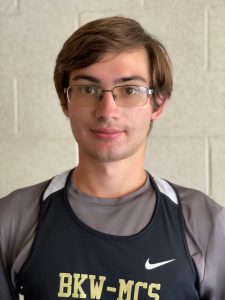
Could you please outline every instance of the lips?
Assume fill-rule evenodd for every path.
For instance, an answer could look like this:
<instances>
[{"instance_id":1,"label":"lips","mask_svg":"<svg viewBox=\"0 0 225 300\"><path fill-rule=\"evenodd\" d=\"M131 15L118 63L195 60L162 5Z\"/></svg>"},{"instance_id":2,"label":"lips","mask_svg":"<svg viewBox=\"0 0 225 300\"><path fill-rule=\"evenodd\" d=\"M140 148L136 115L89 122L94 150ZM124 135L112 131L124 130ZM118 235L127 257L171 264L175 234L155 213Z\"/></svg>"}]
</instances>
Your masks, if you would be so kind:
<instances>
[{"instance_id":1,"label":"lips","mask_svg":"<svg viewBox=\"0 0 225 300\"><path fill-rule=\"evenodd\" d=\"M110 139L115 138L121 135L124 131L120 129L114 128L94 128L96 129L91 129L91 131L95 136L99 138Z\"/></svg>"}]
</instances>

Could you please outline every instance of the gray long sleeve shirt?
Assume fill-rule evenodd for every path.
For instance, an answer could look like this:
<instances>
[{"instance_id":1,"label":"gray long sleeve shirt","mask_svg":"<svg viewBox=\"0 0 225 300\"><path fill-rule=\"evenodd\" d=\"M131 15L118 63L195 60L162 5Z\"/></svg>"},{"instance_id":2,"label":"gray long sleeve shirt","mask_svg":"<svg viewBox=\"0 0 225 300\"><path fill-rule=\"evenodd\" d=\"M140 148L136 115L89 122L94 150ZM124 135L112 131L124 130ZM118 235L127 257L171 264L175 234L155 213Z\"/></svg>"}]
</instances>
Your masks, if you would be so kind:
<instances>
[{"instance_id":1,"label":"gray long sleeve shirt","mask_svg":"<svg viewBox=\"0 0 225 300\"><path fill-rule=\"evenodd\" d=\"M219 205L202 193L195 190L175 185L174 186L179 195L183 211L186 227L186 235L190 253L191 254L198 273L201 299L210 300L225 300L225 209ZM44 182L36 185L18 190L5 197L0 200L0 299L7 300L18 299L15 292L15 275L20 269L28 257L35 234L38 218L40 199L41 195L49 182ZM91 227L106 233L125 236L135 234L144 228L148 223L153 213L156 200L155 193L148 179L144 186L135 192L117 199L100 199L81 193L74 185L71 180L67 193L70 204L78 218ZM47 193L62 187L65 182L67 172L57 176L53 179L48 187ZM156 182L161 191L172 199L175 195L173 187L165 181L155 178Z\"/></svg>"}]
</instances>

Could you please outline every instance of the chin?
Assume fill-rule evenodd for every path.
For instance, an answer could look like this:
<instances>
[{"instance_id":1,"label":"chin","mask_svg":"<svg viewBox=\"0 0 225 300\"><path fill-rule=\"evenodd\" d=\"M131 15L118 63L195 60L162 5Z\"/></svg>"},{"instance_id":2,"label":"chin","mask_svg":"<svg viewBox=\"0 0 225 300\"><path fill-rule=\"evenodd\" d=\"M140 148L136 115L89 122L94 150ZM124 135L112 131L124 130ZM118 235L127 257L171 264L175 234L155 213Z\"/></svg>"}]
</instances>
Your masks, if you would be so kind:
<instances>
[{"instance_id":1,"label":"chin","mask_svg":"<svg viewBox=\"0 0 225 300\"><path fill-rule=\"evenodd\" d=\"M114 152L110 151L106 153L100 152L92 153L91 157L100 162L107 163L119 161L126 159L132 156L135 153L129 152Z\"/></svg>"}]
</instances>

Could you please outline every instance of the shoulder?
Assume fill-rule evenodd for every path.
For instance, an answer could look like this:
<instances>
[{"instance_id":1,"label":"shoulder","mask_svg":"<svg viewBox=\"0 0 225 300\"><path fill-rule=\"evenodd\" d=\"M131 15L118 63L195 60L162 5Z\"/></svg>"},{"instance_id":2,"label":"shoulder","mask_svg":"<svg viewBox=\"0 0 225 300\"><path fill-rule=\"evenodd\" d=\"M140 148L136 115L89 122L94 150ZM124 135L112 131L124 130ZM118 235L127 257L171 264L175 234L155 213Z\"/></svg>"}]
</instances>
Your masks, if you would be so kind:
<instances>
[{"instance_id":1,"label":"shoulder","mask_svg":"<svg viewBox=\"0 0 225 300\"><path fill-rule=\"evenodd\" d=\"M225 212L225 208L214 200L202 192L195 189L189 188L172 183L158 177L153 177L160 191L168 197L172 201L177 204L179 199L181 204L184 217L187 225L193 228L193 232L197 228L207 233L211 230L213 224L223 219Z\"/></svg>"},{"instance_id":2,"label":"shoulder","mask_svg":"<svg viewBox=\"0 0 225 300\"><path fill-rule=\"evenodd\" d=\"M66 171L50 179L31 186L22 188L14 191L8 195L0 199L0 234L2 231L2 226L6 229L7 224L11 227L12 225L16 226L16 222L20 224L23 217L23 223L32 222L33 216L38 214L39 209L40 205L40 199L43 193L43 197L46 198L51 194L60 189L64 187L66 179L68 175L69 171Z\"/></svg>"},{"instance_id":3,"label":"shoulder","mask_svg":"<svg viewBox=\"0 0 225 300\"><path fill-rule=\"evenodd\" d=\"M57 190L62 188L65 184L66 179L70 171L66 171L53 177L53 178L47 180L30 186L18 189L14 191L2 198L0 198L0 216L7 214L14 214L14 212L20 213L19 212L24 209L27 210L31 206L39 202L40 198L43 194L44 198L46 198Z\"/></svg>"},{"instance_id":4,"label":"shoulder","mask_svg":"<svg viewBox=\"0 0 225 300\"><path fill-rule=\"evenodd\" d=\"M19 189L0 199L0 251L1 255L0 270L1 268L1 264L5 266L6 269L11 269L17 258L20 254L21 250L28 244L35 231L38 218L40 203L40 198L43 191L48 183L48 181L47 181L28 187Z\"/></svg>"},{"instance_id":5,"label":"shoulder","mask_svg":"<svg viewBox=\"0 0 225 300\"><path fill-rule=\"evenodd\" d=\"M39 208L40 198L44 190L47 186L49 181L45 181L40 183L27 187L19 189L14 191L8 195L0 199L0 236L8 236L9 233L16 233L22 222L26 227L28 224L33 222L33 218L37 216ZM23 222L20 221L23 220Z\"/></svg>"},{"instance_id":6,"label":"shoulder","mask_svg":"<svg viewBox=\"0 0 225 300\"><path fill-rule=\"evenodd\" d=\"M179 196L181 203L183 211L184 216L186 220L193 226L198 223L202 230L206 231L211 229L213 225L221 219L221 216L224 216L225 212L225 208L214 200L204 193L200 191L193 189L174 184L172 184Z\"/></svg>"},{"instance_id":7,"label":"shoulder","mask_svg":"<svg viewBox=\"0 0 225 300\"><path fill-rule=\"evenodd\" d=\"M189 188L172 183L158 177L154 177L155 182L159 188L160 192L167 196L170 200L177 204L180 202L188 233L195 235L201 240L202 239L207 240L212 229L212 227L223 220L225 215L225 208L212 199L208 196L202 192L195 189ZM220 228L223 230L225 228Z\"/></svg>"},{"instance_id":8,"label":"shoulder","mask_svg":"<svg viewBox=\"0 0 225 300\"><path fill-rule=\"evenodd\" d=\"M40 208L40 201L64 186L68 171L67 171L50 179L31 186L19 189L0 199L0 250L4 264L8 261L13 262L21 251L26 245L31 244L33 238L35 234Z\"/></svg>"},{"instance_id":9,"label":"shoulder","mask_svg":"<svg viewBox=\"0 0 225 300\"><path fill-rule=\"evenodd\" d=\"M216 287L217 285L217 294L219 295L217 299L221 299L220 295L224 295L225 268L225 264L221 263L225 252L225 208L221 205L202 192L194 189L185 187L171 183L159 178L154 178L159 190L167 196L172 201L176 203L180 202L185 223L185 228L189 251L195 263L201 285L201 295L208 296L209 292L215 293ZM212 278L218 278L212 281Z\"/></svg>"},{"instance_id":10,"label":"shoulder","mask_svg":"<svg viewBox=\"0 0 225 300\"><path fill-rule=\"evenodd\" d=\"M225 280L225 264L223 259L225 251L225 208L203 193L192 189L185 188L180 186L174 185L180 197L185 221L189 248L197 268L200 280L200 293L204 299L209 297L209 295L214 295L215 299L222 299L225 294L225 288L224 284Z\"/></svg>"},{"instance_id":11,"label":"shoulder","mask_svg":"<svg viewBox=\"0 0 225 300\"><path fill-rule=\"evenodd\" d=\"M201 249L204 251L207 251L207 247L210 239L215 232L215 228L220 227L221 232L225 232L225 208L214 200L204 193L195 189L185 187L175 184L170 184L176 192L180 200L187 230L192 239L199 245L201 245Z\"/></svg>"},{"instance_id":12,"label":"shoulder","mask_svg":"<svg viewBox=\"0 0 225 300\"><path fill-rule=\"evenodd\" d=\"M0 263L0 285L3 284L1 280L5 275L2 273L4 269L9 271L8 277L12 276L11 278L14 282L14 273L18 271L26 259L32 245L36 230L36 227L38 223L38 217L40 209L40 202L43 198L42 195L46 195L46 197L53 192L54 192L60 182L61 176L56 176L52 179L50 179L31 186L19 189L0 199L0 252L1 256ZM62 187L62 182L59 186ZM48 191L48 194L45 193Z\"/></svg>"},{"instance_id":13,"label":"shoulder","mask_svg":"<svg viewBox=\"0 0 225 300\"><path fill-rule=\"evenodd\" d=\"M39 199L43 191L48 184L49 180L42 182L31 186L18 189L14 191L2 198L0 198L0 214L1 216L5 214L6 213L12 213L15 208L18 213L24 206L27 207L26 205L28 204L32 204L35 200Z\"/></svg>"},{"instance_id":14,"label":"shoulder","mask_svg":"<svg viewBox=\"0 0 225 300\"><path fill-rule=\"evenodd\" d=\"M221 262L225 252L225 208L205 194L197 190L181 186L174 184L170 184L176 191L180 200L181 205L185 222L187 240L190 252L194 260L198 272L201 285L201 294L205 296L208 295L210 288L213 293L218 293L218 299L222 299L220 297L224 292L225 287L223 283L225 279L225 264ZM217 280L212 280L212 278L217 278Z\"/></svg>"}]
</instances>

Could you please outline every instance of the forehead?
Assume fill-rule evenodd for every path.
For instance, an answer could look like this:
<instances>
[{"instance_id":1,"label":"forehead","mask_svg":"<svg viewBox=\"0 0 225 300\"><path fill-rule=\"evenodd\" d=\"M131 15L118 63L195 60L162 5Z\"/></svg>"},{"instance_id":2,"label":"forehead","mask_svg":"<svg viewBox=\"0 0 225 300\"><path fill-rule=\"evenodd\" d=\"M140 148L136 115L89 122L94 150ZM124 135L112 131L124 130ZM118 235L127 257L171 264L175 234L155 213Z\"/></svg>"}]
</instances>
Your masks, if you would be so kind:
<instances>
[{"instance_id":1,"label":"forehead","mask_svg":"<svg viewBox=\"0 0 225 300\"><path fill-rule=\"evenodd\" d=\"M146 49L142 48L137 48L128 50L118 53L113 52L107 53L103 56L101 60L87 67L79 69L74 70L70 73L69 80L71 82L79 78L90 76L94 77L101 82L105 83L112 82L118 79L125 77L140 77L144 78L146 82L150 82L149 68L149 64L148 55Z\"/></svg>"}]
</instances>

